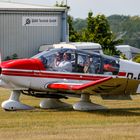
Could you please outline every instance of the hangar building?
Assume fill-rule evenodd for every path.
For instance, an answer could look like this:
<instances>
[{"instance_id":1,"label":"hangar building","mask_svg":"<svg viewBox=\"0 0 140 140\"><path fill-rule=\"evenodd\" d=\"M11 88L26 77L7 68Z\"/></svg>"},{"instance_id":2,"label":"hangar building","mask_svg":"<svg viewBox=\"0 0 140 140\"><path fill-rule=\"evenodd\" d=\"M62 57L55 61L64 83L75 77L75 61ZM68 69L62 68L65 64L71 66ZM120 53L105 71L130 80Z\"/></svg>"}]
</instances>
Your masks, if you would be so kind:
<instances>
[{"instance_id":1,"label":"hangar building","mask_svg":"<svg viewBox=\"0 0 140 140\"><path fill-rule=\"evenodd\" d=\"M35 5L17 3L9 2L0 2L0 49L2 57L2 59L4 59L8 56L12 56L13 54L17 54L18 58L29 57L30 57L35 54L38 53L38 49L40 45L46 44L50 44L62 42L66 42L68 37L67 33L67 9L63 7L50 7Z\"/></svg>"}]
</instances>

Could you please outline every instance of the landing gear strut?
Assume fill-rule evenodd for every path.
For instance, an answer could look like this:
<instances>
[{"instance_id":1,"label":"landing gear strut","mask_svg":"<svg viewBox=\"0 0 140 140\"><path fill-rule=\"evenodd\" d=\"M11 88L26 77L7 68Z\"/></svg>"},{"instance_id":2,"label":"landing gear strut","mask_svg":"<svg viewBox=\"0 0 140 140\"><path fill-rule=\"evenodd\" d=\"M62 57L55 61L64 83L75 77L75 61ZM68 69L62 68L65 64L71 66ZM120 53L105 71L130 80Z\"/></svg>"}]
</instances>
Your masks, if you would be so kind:
<instances>
[{"instance_id":1,"label":"landing gear strut","mask_svg":"<svg viewBox=\"0 0 140 140\"><path fill-rule=\"evenodd\" d=\"M91 102L90 97L90 95L88 94L81 94L81 100L73 105L74 110L84 111L88 111L97 110L108 109L105 107Z\"/></svg>"},{"instance_id":2,"label":"landing gear strut","mask_svg":"<svg viewBox=\"0 0 140 140\"><path fill-rule=\"evenodd\" d=\"M20 94L21 94L19 90L13 90L11 93L10 98L7 100L3 102L2 103L1 105L3 109L4 109L8 111L23 110L28 110L35 109L33 107L23 104L19 101Z\"/></svg>"}]
</instances>

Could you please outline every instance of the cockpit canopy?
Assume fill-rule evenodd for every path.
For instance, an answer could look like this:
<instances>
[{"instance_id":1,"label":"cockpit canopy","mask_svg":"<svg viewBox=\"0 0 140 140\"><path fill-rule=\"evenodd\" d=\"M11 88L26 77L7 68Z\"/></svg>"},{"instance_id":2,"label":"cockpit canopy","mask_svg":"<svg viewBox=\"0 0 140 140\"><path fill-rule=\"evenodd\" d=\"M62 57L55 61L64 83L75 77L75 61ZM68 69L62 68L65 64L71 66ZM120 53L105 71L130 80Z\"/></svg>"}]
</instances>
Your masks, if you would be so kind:
<instances>
[{"instance_id":1,"label":"cockpit canopy","mask_svg":"<svg viewBox=\"0 0 140 140\"><path fill-rule=\"evenodd\" d=\"M72 49L62 48L58 48L60 49L53 49L45 51L42 52L34 56L33 58L37 58L40 59L46 69L46 70L51 71L58 71L55 69L53 69L54 63L55 63L57 59L61 61L65 60L64 59L64 54L68 54L68 61L71 63L72 67L72 71L70 72L81 73L98 74L115 75L117 75L118 74L120 65L119 64L119 59L114 57L104 55L93 52L90 53L85 51Z\"/></svg>"}]
</instances>

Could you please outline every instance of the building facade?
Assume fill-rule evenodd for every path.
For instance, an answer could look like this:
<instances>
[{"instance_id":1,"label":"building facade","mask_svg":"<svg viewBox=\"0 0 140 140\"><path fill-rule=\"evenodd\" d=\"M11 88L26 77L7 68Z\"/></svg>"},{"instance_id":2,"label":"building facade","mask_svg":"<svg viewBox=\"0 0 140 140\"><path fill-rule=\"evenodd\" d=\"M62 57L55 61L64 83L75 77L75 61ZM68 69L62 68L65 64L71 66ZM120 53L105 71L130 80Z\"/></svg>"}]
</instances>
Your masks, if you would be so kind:
<instances>
[{"instance_id":1,"label":"building facade","mask_svg":"<svg viewBox=\"0 0 140 140\"><path fill-rule=\"evenodd\" d=\"M26 57L30 57L35 54L38 53L38 49L40 45L46 44L50 44L62 42L66 42L68 37L67 32L67 9L63 7L51 7L41 6L22 4L4 2L0 2L0 48L2 59L8 58L6 57L15 54L20 58Z\"/></svg>"}]
</instances>

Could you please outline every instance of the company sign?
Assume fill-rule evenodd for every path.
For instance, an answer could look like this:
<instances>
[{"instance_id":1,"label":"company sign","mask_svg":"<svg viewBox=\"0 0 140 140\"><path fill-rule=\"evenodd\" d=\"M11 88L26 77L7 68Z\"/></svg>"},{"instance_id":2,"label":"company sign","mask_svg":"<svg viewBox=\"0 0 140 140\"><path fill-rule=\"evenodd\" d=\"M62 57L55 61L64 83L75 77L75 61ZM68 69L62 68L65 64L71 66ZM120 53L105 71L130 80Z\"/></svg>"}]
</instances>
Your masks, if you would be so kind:
<instances>
[{"instance_id":1,"label":"company sign","mask_svg":"<svg viewBox=\"0 0 140 140\"><path fill-rule=\"evenodd\" d=\"M31 16L25 17L26 16L22 17L22 26L57 26L58 24L58 17L46 16L48 17L36 17L38 16L29 17Z\"/></svg>"}]
</instances>

